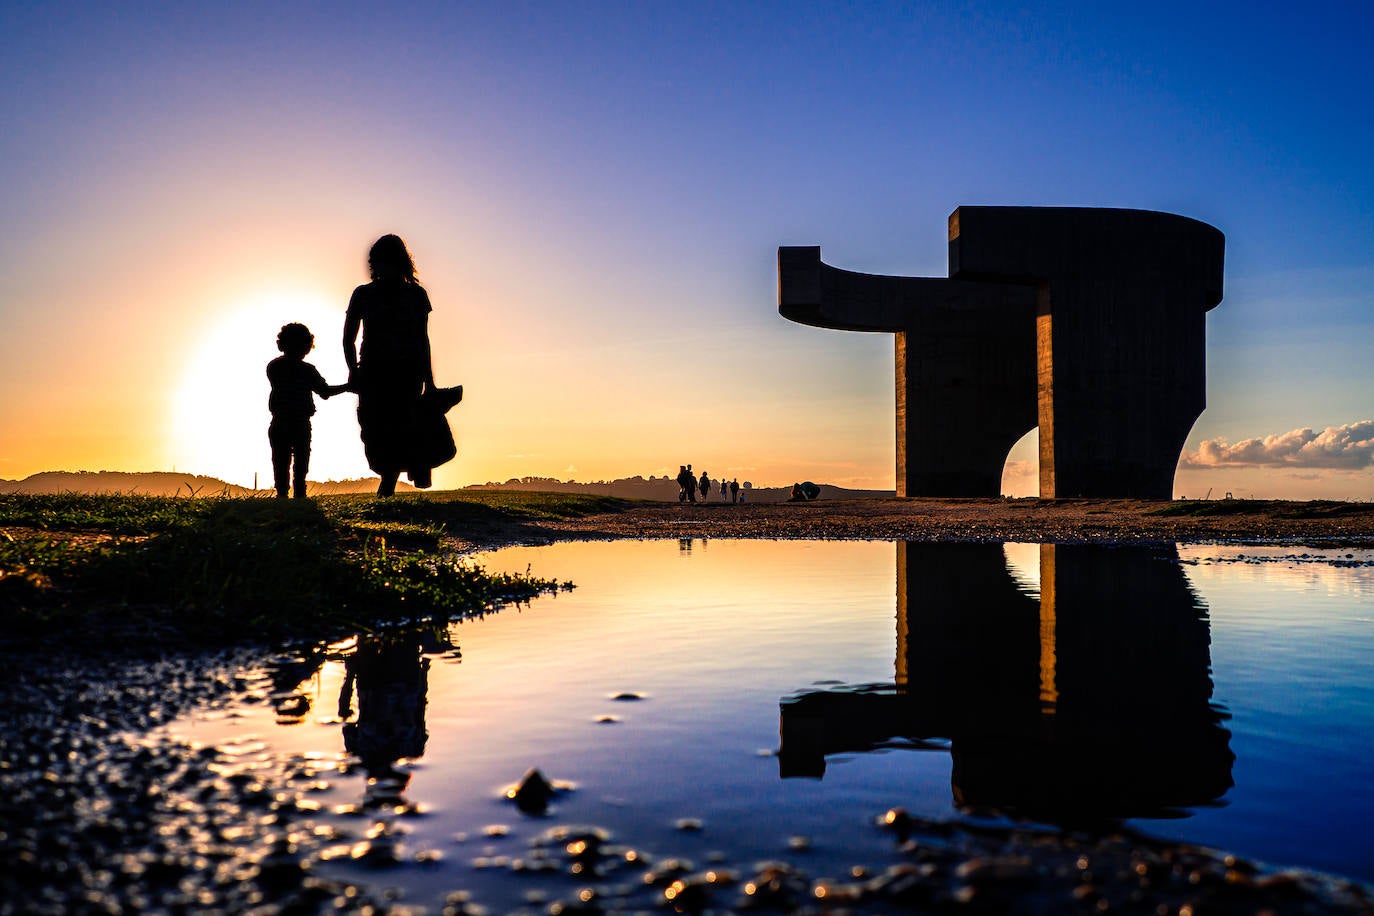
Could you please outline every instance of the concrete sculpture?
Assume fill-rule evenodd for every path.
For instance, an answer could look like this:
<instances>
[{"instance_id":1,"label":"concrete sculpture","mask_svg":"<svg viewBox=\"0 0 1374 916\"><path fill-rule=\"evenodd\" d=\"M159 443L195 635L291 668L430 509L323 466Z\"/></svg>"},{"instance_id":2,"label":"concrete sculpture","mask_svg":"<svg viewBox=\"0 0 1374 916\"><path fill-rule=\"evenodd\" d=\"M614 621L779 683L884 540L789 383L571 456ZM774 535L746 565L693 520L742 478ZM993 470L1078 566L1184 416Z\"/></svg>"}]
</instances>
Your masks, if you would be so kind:
<instances>
[{"instance_id":1,"label":"concrete sculpture","mask_svg":"<svg viewBox=\"0 0 1374 916\"><path fill-rule=\"evenodd\" d=\"M1110 209L1017 207L959 207L949 218L949 279L854 274L822 263L819 246L779 248L779 312L790 320L825 328L895 333L896 345L897 491L899 496L997 496L1007 452L1026 433L1039 426L1040 496L1171 498L1176 462L1188 433L1205 406L1205 313L1222 301L1224 235L1204 222L1162 212Z\"/></svg>"}]
</instances>

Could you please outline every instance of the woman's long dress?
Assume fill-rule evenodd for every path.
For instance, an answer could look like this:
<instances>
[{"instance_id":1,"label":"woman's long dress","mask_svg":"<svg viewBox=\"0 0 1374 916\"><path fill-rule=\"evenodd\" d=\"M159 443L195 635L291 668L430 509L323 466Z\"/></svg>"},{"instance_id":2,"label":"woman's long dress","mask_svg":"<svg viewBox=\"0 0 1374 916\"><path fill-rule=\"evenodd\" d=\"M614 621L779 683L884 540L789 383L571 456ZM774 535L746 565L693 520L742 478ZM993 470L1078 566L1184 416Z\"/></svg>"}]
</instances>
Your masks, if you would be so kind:
<instances>
[{"instance_id":1,"label":"woman's long dress","mask_svg":"<svg viewBox=\"0 0 1374 916\"><path fill-rule=\"evenodd\" d=\"M366 458L372 470L382 475L416 470L415 452L420 399L429 370L428 316L432 308L425 290L415 283L395 281L375 281L356 288L348 306L348 316L361 322L362 336L358 367L352 381L358 397L358 417Z\"/></svg>"}]
</instances>

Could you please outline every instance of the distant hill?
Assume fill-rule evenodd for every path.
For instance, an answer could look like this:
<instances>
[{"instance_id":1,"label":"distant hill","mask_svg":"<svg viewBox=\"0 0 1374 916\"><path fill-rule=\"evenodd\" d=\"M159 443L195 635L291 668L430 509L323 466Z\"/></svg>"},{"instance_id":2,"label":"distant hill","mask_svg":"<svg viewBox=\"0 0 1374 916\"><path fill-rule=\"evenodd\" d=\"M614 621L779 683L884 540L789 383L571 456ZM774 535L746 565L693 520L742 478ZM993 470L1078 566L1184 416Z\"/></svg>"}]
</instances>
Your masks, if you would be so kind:
<instances>
[{"instance_id":1,"label":"distant hill","mask_svg":"<svg viewBox=\"0 0 1374 916\"><path fill-rule=\"evenodd\" d=\"M21 480L0 480L0 493L31 494L54 494L73 493L96 494L128 494L170 496L254 496L253 490L210 477L172 472L50 471L35 474ZM378 478L340 481L309 482L308 491L313 495L331 495L349 493L376 493ZM402 482L397 485L397 491L414 491L413 487Z\"/></svg>"},{"instance_id":2,"label":"distant hill","mask_svg":"<svg viewBox=\"0 0 1374 916\"><path fill-rule=\"evenodd\" d=\"M465 490L527 491L571 493L611 496L622 498L677 502L679 489L675 480L670 476L656 477L651 475L648 479L638 476L607 481L586 482L562 481L553 478L535 477L513 478L504 482L492 482L468 486ZM742 485L741 496L748 501L774 502L788 499L792 487L757 487ZM896 495L894 490L854 490L821 484L821 499L888 497ZM720 502L719 491L713 486L711 502Z\"/></svg>"},{"instance_id":3,"label":"distant hill","mask_svg":"<svg viewBox=\"0 0 1374 916\"><path fill-rule=\"evenodd\" d=\"M208 476L169 472L49 471L35 474L21 480L0 480L0 494L61 494L65 493L154 495L161 496L252 496L255 491ZM611 481L581 482L539 477L525 477L470 486L462 489L470 491L522 491L572 493L658 501L677 502L678 486L672 477L636 476ZM310 495L329 495L377 492L377 477L342 481L309 482ZM893 490L854 490L821 484L821 499L893 497ZM790 494L790 485L785 487L741 487L741 496L747 501L774 502L786 500ZM397 485L397 492L419 492L402 480ZM719 502L719 491L713 488L711 502Z\"/></svg>"}]
</instances>

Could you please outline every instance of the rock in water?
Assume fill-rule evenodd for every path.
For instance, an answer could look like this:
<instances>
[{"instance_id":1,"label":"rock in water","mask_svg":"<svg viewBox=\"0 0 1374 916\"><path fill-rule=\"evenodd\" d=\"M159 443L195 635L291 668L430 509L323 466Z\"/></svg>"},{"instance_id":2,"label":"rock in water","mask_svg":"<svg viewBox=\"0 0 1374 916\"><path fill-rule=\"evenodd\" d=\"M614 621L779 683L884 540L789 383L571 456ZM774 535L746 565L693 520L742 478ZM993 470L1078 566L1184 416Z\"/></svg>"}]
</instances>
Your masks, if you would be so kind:
<instances>
[{"instance_id":1,"label":"rock in water","mask_svg":"<svg viewBox=\"0 0 1374 916\"><path fill-rule=\"evenodd\" d=\"M537 768L531 768L524 776L516 788L510 791L508 795L522 812L533 814L542 814L547 808L549 801L553 798L555 791L552 785Z\"/></svg>"}]
</instances>

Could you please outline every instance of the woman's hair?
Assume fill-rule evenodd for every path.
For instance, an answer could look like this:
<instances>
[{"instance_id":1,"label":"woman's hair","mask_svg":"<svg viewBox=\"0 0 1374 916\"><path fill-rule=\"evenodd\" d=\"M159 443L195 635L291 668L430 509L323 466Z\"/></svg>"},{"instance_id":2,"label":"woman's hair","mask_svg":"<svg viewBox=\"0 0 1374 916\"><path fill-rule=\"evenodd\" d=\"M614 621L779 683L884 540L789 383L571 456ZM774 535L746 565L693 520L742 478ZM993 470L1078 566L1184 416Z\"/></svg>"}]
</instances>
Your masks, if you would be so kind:
<instances>
[{"instance_id":1,"label":"woman's hair","mask_svg":"<svg viewBox=\"0 0 1374 916\"><path fill-rule=\"evenodd\" d=\"M277 348L285 355L303 357L314 348L314 336L304 324L293 322L285 325L281 329L277 337Z\"/></svg>"},{"instance_id":2,"label":"woman's hair","mask_svg":"<svg viewBox=\"0 0 1374 916\"><path fill-rule=\"evenodd\" d=\"M369 252L369 271L372 280L392 279L412 283L416 282L414 262L402 239L393 233L381 237L373 244Z\"/></svg>"}]
</instances>

